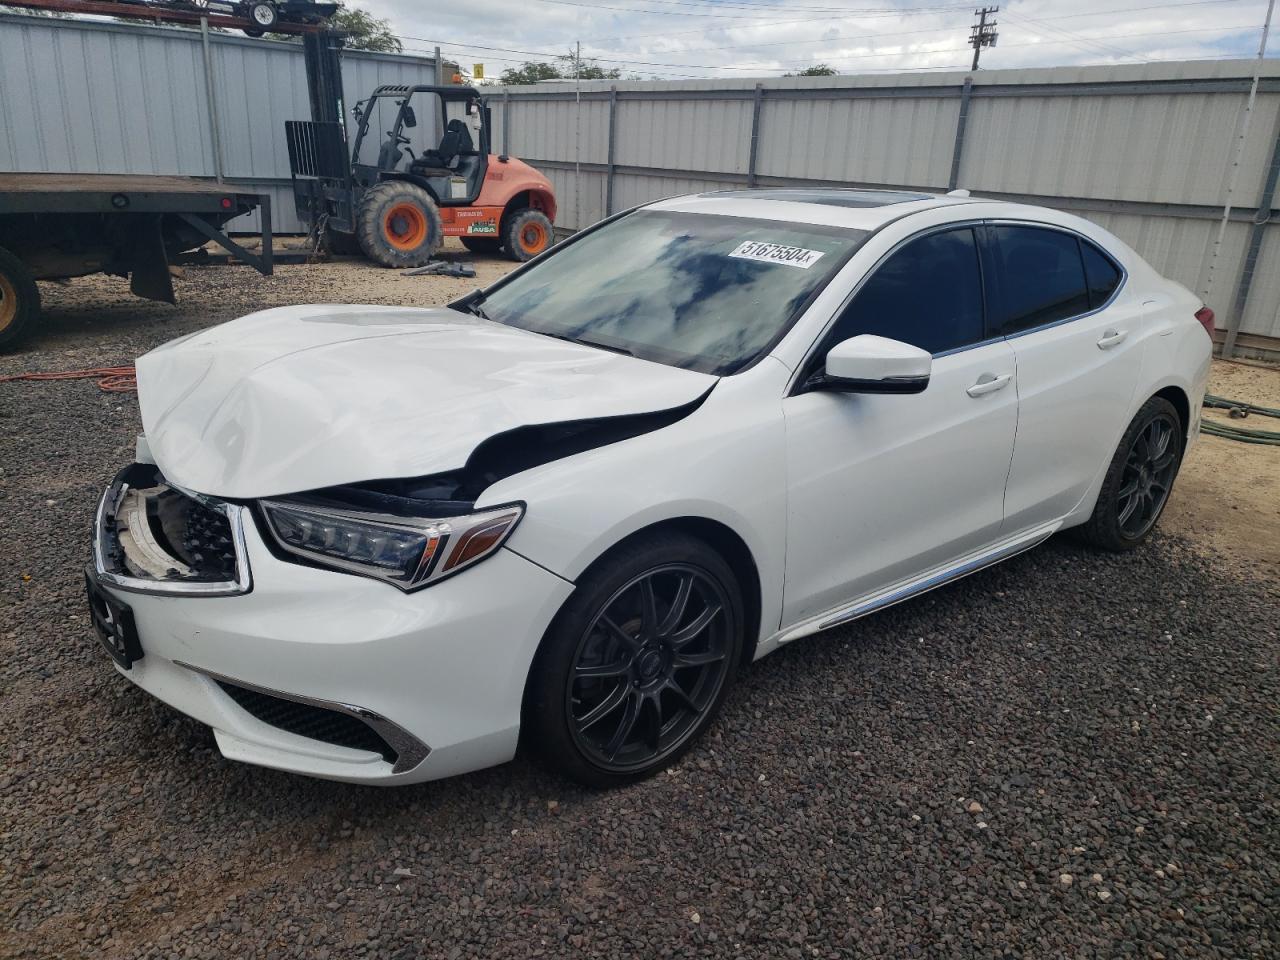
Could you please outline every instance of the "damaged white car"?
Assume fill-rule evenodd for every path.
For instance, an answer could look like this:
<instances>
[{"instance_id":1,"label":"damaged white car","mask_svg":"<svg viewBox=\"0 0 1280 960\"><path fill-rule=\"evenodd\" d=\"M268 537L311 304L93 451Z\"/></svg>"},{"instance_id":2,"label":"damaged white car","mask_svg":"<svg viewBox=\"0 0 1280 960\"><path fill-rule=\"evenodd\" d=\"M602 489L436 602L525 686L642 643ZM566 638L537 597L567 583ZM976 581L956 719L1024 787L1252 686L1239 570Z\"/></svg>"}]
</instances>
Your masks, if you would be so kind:
<instances>
[{"instance_id":1,"label":"damaged white car","mask_svg":"<svg viewBox=\"0 0 1280 960\"><path fill-rule=\"evenodd\" d=\"M593 785L626 782L665 767L713 721L740 666L793 640L851 620L1023 551L1068 526L1110 550L1136 546L1154 526L1198 422L1211 351L1212 313L1100 227L1059 212L963 197L839 190L752 190L665 200L608 220L445 309L308 305L265 311L176 340L137 361L144 438L100 502L88 588L97 631L121 672L144 690L212 727L225 757L310 775L371 784L413 783L508 761L522 741L568 775Z\"/></svg>"}]
</instances>

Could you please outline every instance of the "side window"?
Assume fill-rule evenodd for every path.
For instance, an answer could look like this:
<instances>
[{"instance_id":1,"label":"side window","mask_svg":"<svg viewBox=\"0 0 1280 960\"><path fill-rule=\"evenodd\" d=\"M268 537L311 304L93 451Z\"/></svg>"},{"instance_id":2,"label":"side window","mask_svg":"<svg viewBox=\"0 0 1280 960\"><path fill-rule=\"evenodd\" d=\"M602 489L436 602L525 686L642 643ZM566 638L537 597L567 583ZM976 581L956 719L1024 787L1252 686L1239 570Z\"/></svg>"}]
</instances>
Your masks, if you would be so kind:
<instances>
[{"instance_id":1,"label":"side window","mask_svg":"<svg viewBox=\"0 0 1280 960\"><path fill-rule=\"evenodd\" d=\"M1090 309L1090 300L1079 245L1074 235L1059 231L1027 226L994 226L990 228L997 273L999 299L994 328L1005 336L1084 313Z\"/></svg>"},{"instance_id":2,"label":"side window","mask_svg":"<svg viewBox=\"0 0 1280 960\"><path fill-rule=\"evenodd\" d=\"M981 275L973 230L967 227L923 236L908 243L875 270L840 316L825 341L823 352L840 341L862 334L873 334L902 341L936 354L984 340L984 309Z\"/></svg>"},{"instance_id":3,"label":"side window","mask_svg":"<svg viewBox=\"0 0 1280 960\"><path fill-rule=\"evenodd\" d=\"M1111 259L1090 242L1081 240L1080 244L1088 286L1091 307L1095 309L1101 306L1111 297L1121 280L1121 271Z\"/></svg>"}]
</instances>

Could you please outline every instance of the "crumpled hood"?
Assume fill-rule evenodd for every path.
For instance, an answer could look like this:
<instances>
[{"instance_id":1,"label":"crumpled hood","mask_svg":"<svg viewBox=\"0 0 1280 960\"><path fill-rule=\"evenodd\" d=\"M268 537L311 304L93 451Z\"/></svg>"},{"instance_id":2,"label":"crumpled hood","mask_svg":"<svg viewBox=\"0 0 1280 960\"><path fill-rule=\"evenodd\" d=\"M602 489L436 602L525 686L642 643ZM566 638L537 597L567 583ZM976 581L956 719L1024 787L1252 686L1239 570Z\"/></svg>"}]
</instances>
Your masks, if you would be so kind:
<instances>
[{"instance_id":1,"label":"crumpled hood","mask_svg":"<svg viewBox=\"0 0 1280 960\"><path fill-rule=\"evenodd\" d=\"M491 436L522 426L668 410L694 401L716 381L714 377L546 337L450 310L345 305L285 307L260 312L172 341L139 358L136 365L142 418L150 452L169 481L195 491L228 498L250 498L305 491L343 483L421 476L461 468L477 445Z\"/></svg>"}]
</instances>

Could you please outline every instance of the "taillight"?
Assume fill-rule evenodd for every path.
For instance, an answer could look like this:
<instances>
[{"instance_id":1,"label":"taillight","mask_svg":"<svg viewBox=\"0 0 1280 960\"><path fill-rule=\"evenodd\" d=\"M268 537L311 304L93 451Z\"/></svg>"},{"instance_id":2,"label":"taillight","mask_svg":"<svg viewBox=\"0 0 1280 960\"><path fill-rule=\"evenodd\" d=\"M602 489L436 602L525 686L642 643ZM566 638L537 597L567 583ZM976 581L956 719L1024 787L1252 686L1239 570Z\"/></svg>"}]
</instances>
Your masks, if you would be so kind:
<instances>
[{"instance_id":1,"label":"taillight","mask_svg":"<svg viewBox=\"0 0 1280 960\"><path fill-rule=\"evenodd\" d=\"M1213 310L1206 306L1195 312L1195 318L1205 329L1211 340L1213 339L1215 330L1215 315Z\"/></svg>"}]
</instances>

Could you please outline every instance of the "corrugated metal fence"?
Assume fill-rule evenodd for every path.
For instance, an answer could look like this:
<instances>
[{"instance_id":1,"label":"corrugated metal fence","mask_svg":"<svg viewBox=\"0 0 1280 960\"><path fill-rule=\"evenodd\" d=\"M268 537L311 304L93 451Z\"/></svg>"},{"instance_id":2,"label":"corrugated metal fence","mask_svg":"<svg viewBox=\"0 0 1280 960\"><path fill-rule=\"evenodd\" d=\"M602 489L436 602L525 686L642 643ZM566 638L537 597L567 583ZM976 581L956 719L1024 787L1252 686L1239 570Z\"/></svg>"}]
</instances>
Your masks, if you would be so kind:
<instances>
[{"instance_id":1,"label":"corrugated metal fence","mask_svg":"<svg viewBox=\"0 0 1280 960\"><path fill-rule=\"evenodd\" d=\"M211 32L207 72L200 31L130 24L64 20L0 14L0 171L156 174L214 177L221 173L226 180L272 194L274 223L278 232L303 231L294 213L284 132L285 120L310 118L302 45ZM348 51L343 58L344 91L352 102L382 83L434 83L434 63L422 58ZM257 224L240 221L232 229L253 229ZM213 119L219 120L216 155Z\"/></svg>"},{"instance_id":2,"label":"corrugated metal fence","mask_svg":"<svg viewBox=\"0 0 1280 960\"><path fill-rule=\"evenodd\" d=\"M1241 348L1279 347L1256 337L1280 338L1280 232L1271 229L1280 132L1280 62L1265 62L1232 199L1233 209L1218 255L1213 258L1254 63L1235 61L1001 71L966 74L925 74L729 81L552 84L491 90L498 145L545 171L557 188L560 227L577 228L635 204L670 195L743 186L818 185L893 187L938 191L962 187L979 195L1037 203L1077 212L1107 227L1132 245L1158 269L1197 291L1216 309L1221 326L1240 317Z\"/></svg>"}]
</instances>

